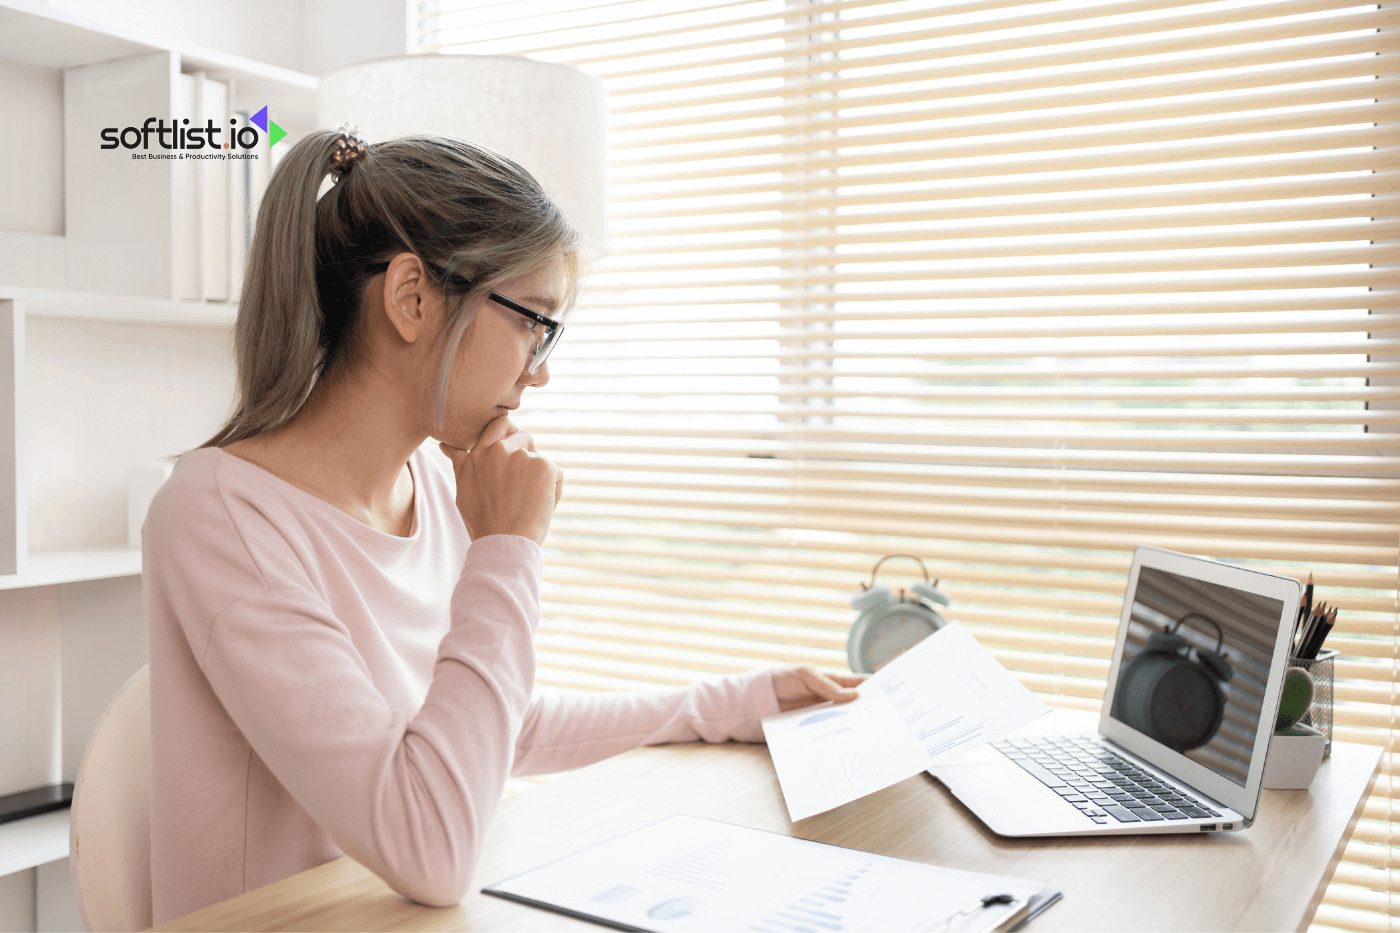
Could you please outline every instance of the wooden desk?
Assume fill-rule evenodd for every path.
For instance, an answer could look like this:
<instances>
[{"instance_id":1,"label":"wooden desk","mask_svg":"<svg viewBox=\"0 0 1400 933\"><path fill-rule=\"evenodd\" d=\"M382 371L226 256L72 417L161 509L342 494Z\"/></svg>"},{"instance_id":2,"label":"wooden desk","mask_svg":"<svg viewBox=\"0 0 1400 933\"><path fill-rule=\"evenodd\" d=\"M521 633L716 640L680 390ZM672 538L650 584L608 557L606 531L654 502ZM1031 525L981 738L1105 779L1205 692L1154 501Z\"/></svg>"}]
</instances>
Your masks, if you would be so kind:
<instances>
[{"instance_id":1,"label":"wooden desk","mask_svg":"<svg viewBox=\"0 0 1400 933\"><path fill-rule=\"evenodd\" d=\"M788 821L765 745L677 745L635 750L504 800L489 832L472 893L457 907L433 909L407 902L361 865L346 857L167 923L157 930L601 930L599 926L479 894L479 888L676 812L688 813L938 865L1042 879L1063 892L1065 898L1029 924L1030 933L1057 930L1303 930L1309 925L1377 774L1380 748L1337 743L1309 791L1265 791L1256 824L1241 833L1018 840L995 837L933 778L922 774L883 791L794 825Z\"/></svg>"}]
</instances>

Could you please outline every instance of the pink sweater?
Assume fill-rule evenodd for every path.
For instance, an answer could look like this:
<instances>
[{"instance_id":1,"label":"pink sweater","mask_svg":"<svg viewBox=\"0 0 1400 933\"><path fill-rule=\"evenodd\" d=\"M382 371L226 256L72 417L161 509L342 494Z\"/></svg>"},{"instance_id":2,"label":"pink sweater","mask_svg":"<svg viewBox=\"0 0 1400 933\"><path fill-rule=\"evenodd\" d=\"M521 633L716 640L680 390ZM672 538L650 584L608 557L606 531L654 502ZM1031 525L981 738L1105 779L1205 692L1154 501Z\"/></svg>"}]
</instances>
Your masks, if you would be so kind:
<instances>
[{"instance_id":1,"label":"pink sweater","mask_svg":"<svg viewBox=\"0 0 1400 933\"><path fill-rule=\"evenodd\" d=\"M151 818L154 923L161 923L348 853L413 901L446 906L462 899L471 881L486 831L508 774L543 773L578 767L643 744L692 741L762 741L759 719L779 710L768 671L698 682L687 688L623 694L534 694L534 635L539 619L540 549L524 536L494 535L471 542L455 506L455 482L449 463L431 441L411 456L418 522L411 538L383 534L241 458L211 447L184 456L152 505L144 530L144 583L150 631L153 739Z\"/></svg>"}]
</instances>

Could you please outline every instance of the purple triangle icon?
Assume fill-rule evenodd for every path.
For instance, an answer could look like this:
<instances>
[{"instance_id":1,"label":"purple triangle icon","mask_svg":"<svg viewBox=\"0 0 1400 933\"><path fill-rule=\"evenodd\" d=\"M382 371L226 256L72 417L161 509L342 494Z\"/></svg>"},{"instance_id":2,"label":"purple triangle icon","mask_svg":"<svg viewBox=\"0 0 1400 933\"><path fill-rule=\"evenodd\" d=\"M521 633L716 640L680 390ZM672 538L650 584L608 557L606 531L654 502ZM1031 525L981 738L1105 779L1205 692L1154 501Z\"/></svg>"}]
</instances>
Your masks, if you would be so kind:
<instances>
[{"instance_id":1,"label":"purple triangle icon","mask_svg":"<svg viewBox=\"0 0 1400 933\"><path fill-rule=\"evenodd\" d=\"M261 129L264 133L268 131L268 120L267 107L265 106L250 118L251 122Z\"/></svg>"}]
</instances>

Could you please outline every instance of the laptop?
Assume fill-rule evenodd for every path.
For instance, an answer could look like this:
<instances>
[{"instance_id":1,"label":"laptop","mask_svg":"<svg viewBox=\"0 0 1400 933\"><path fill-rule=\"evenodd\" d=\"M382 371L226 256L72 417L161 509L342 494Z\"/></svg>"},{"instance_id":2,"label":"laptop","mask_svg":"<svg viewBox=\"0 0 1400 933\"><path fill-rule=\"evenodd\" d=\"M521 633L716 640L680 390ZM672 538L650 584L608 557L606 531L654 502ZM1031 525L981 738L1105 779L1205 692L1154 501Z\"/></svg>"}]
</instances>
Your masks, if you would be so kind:
<instances>
[{"instance_id":1,"label":"laptop","mask_svg":"<svg viewBox=\"0 0 1400 933\"><path fill-rule=\"evenodd\" d=\"M1006 837L1239 831L1254 821L1302 586L1297 580L1143 545L1135 550L1096 735L1062 733L1064 713L1058 710L1003 738L929 770L993 831Z\"/></svg>"}]
</instances>

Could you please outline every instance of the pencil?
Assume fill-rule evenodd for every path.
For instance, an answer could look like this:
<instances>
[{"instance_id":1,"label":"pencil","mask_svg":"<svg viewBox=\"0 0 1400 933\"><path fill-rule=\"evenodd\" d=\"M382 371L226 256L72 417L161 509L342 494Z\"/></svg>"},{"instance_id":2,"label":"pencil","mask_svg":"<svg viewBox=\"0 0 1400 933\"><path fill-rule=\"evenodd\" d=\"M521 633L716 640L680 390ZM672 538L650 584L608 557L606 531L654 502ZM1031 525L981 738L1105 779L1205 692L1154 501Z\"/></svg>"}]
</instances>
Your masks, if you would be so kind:
<instances>
[{"instance_id":1,"label":"pencil","mask_svg":"<svg viewBox=\"0 0 1400 933\"><path fill-rule=\"evenodd\" d=\"M1320 604L1317 608L1310 607L1310 614L1304 625L1299 645L1295 656L1302 659L1310 658L1308 651L1321 620L1324 604Z\"/></svg>"},{"instance_id":2,"label":"pencil","mask_svg":"<svg viewBox=\"0 0 1400 933\"><path fill-rule=\"evenodd\" d=\"M1293 640L1294 655L1298 657L1305 641L1307 626L1311 619L1314 588L1313 575L1310 571L1304 595L1299 607L1298 616L1294 631Z\"/></svg>"},{"instance_id":3,"label":"pencil","mask_svg":"<svg viewBox=\"0 0 1400 933\"><path fill-rule=\"evenodd\" d=\"M1327 610L1324 605L1318 616L1318 620L1312 628L1310 635L1304 645L1303 652L1300 656L1310 660L1315 660L1330 629L1336 613L1335 609Z\"/></svg>"},{"instance_id":4,"label":"pencil","mask_svg":"<svg viewBox=\"0 0 1400 933\"><path fill-rule=\"evenodd\" d=\"M1312 652L1312 658L1316 659L1322 649L1326 639L1334 626L1337 611L1334 607L1328 614L1316 637Z\"/></svg>"}]
</instances>

